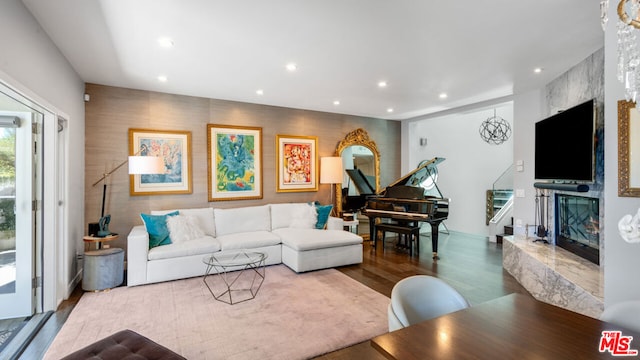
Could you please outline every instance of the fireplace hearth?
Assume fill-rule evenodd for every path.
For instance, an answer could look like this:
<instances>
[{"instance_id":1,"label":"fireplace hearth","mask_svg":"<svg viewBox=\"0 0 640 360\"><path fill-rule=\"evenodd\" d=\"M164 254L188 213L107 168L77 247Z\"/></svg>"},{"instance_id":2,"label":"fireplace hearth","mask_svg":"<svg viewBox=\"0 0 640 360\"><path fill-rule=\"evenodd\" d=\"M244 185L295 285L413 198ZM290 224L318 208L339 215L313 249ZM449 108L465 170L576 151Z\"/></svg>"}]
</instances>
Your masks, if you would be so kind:
<instances>
[{"instance_id":1,"label":"fireplace hearth","mask_svg":"<svg viewBox=\"0 0 640 360\"><path fill-rule=\"evenodd\" d=\"M599 241L600 237L599 222L599 199L595 198L562 194L556 194L555 218L556 238L556 245L561 247L579 256L599 265Z\"/></svg>"}]
</instances>

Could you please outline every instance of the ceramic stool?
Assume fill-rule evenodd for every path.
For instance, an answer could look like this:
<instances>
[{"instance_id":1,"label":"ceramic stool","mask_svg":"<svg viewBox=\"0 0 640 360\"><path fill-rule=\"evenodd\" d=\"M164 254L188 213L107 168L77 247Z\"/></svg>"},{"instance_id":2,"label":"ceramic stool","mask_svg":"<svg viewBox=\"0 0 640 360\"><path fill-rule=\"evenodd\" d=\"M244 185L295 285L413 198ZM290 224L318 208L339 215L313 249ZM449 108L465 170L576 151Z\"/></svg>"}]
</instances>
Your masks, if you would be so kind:
<instances>
[{"instance_id":1,"label":"ceramic stool","mask_svg":"<svg viewBox=\"0 0 640 360\"><path fill-rule=\"evenodd\" d=\"M124 265L124 250L120 248L110 248L85 252L84 257L84 264L82 285L82 289L86 291L96 291L108 289L116 287L123 283Z\"/></svg>"}]
</instances>

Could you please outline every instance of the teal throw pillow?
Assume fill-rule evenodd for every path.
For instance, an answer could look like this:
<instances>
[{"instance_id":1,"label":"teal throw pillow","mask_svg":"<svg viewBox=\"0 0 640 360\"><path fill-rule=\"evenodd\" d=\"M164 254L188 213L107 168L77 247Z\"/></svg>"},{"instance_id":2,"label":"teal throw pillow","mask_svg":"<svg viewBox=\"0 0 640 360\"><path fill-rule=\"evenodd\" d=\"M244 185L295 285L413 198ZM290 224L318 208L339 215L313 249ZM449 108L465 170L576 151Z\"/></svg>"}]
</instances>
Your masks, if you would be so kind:
<instances>
[{"instance_id":1,"label":"teal throw pillow","mask_svg":"<svg viewBox=\"0 0 640 360\"><path fill-rule=\"evenodd\" d=\"M314 204L316 208L317 212L317 218L316 229L324 229L327 223L329 217L332 210L333 205L321 205L317 200Z\"/></svg>"},{"instance_id":2,"label":"teal throw pillow","mask_svg":"<svg viewBox=\"0 0 640 360\"><path fill-rule=\"evenodd\" d=\"M149 234L149 249L159 246L171 244L172 242L169 235L169 231L166 222L167 217L172 216L178 215L179 214L178 210L164 215L158 215L140 214L141 217L145 225L146 229Z\"/></svg>"}]
</instances>

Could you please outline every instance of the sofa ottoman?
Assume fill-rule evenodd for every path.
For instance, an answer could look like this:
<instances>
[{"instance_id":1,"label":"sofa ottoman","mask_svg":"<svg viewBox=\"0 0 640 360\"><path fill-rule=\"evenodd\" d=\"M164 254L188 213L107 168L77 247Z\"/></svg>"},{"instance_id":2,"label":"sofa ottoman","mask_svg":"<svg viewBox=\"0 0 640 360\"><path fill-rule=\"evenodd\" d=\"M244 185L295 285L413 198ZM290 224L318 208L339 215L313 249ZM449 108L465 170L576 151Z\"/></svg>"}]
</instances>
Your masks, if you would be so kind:
<instances>
[{"instance_id":1,"label":"sofa ottoman","mask_svg":"<svg viewBox=\"0 0 640 360\"><path fill-rule=\"evenodd\" d=\"M328 230L318 231L313 229L295 228L281 228L272 231L281 238L282 244L282 262L293 270L299 273L309 271L353 264L360 263L363 261L362 246L363 239L359 236L350 232L339 230Z\"/></svg>"},{"instance_id":2,"label":"sofa ottoman","mask_svg":"<svg viewBox=\"0 0 640 360\"><path fill-rule=\"evenodd\" d=\"M84 360L88 359L115 360L142 360L146 359L163 360L184 360L185 358L163 346L131 330L123 330L87 346L73 353L66 356L61 360Z\"/></svg>"}]
</instances>

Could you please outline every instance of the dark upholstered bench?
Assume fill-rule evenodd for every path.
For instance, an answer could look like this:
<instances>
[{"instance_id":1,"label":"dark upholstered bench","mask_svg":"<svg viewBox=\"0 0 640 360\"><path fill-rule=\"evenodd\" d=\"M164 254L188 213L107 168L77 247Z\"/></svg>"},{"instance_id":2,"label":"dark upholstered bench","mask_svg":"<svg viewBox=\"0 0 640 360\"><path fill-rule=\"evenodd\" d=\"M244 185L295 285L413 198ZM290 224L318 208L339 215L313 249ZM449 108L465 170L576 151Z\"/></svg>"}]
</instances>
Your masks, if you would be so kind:
<instances>
[{"instance_id":1,"label":"dark upholstered bench","mask_svg":"<svg viewBox=\"0 0 640 360\"><path fill-rule=\"evenodd\" d=\"M162 360L187 359L172 351L133 331L129 330L123 330L87 346L63 358L62 360L91 359L112 360L140 360L147 359Z\"/></svg>"},{"instance_id":2,"label":"dark upholstered bench","mask_svg":"<svg viewBox=\"0 0 640 360\"><path fill-rule=\"evenodd\" d=\"M418 254L419 252L420 226L414 223L402 224L398 224L380 223L375 225L376 234L379 230L382 234L382 246L384 250L385 238L385 232L392 232L405 237L410 256L414 255L413 254L413 243L415 243L416 251Z\"/></svg>"}]
</instances>

